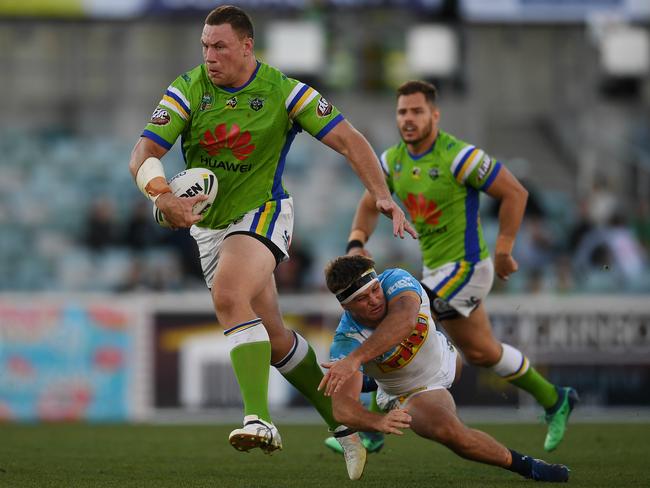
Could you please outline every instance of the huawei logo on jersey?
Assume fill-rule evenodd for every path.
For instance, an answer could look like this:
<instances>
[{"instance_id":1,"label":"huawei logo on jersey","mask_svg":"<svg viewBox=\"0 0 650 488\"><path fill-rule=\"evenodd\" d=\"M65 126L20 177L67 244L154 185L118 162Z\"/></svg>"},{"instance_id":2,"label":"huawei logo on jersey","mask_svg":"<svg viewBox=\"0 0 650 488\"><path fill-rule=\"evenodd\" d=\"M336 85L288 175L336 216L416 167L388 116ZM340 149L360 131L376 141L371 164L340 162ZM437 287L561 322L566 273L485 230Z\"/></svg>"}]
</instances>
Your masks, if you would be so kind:
<instances>
[{"instance_id":1,"label":"huawei logo on jersey","mask_svg":"<svg viewBox=\"0 0 650 488\"><path fill-rule=\"evenodd\" d=\"M255 145L250 143L251 139L251 135L249 131L241 132L240 128L237 124L233 124L229 131L226 124L220 124L214 128L214 132L207 130L199 142L202 147L207 151L210 156L215 156L225 149L229 149L232 153L234 157L241 161L245 161L255 149Z\"/></svg>"},{"instance_id":2,"label":"huawei logo on jersey","mask_svg":"<svg viewBox=\"0 0 650 488\"><path fill-rule=\"evenodd\" d=\"M405 205L410 213L411 220L415 223L424 223L432 225L436 225L439 223L439 219L442 215L442 211L438 209L437 203L433 200L429 201L421 194L416 195L409 193L404 201Z\"/></svg>"}]
</instances>

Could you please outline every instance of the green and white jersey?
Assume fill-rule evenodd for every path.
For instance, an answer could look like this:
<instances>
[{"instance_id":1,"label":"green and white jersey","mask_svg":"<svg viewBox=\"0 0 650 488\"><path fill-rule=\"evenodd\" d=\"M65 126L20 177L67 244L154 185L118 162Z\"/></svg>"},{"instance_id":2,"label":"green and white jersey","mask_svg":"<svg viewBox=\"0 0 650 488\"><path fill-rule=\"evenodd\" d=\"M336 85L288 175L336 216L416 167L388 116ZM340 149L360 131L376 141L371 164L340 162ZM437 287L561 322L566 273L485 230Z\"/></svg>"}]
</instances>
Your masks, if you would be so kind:
<instances>
[{"instance_id":1,"label":"green and white jersey","mask_svg":"<svg viewBox=\"0 0 650 488\"><path fill-rule=\"evenodd\" d=\"M480 149L459 140L440 130L431 150L419 155L412 155L403 141L385 151L380 159L390 189L404 204L418 233L424 265L431 269L453 262L465 262L474 264L490 255L484 240L479 215L479 190L484 191L491 185L501 168L501 163L494 161Z\"/></svg>"},{"instance_id":2,"label":"green and white jersey","mask_svg":"<svg viewBox=\"0 0 650 488\"><path fill-rule=\"evenodd\" d=\"M319 140L344 119L340 112L310 86L288 77L276 69L259 61L255 71L247 83L240 87L232 88L216 86L209 80L204 64L200 65L178 77L167 89L142 134L169 150L180 135L186 168L208 167L217 175L219 187L217 198L199 226L217 229L224 228L255 208L278 209L277 201L289 196L282 183L282 175L288 151L295 135L304 129ZM271 219L277 218L276 212L271 212Z\"/></svg>"}]
</instances>

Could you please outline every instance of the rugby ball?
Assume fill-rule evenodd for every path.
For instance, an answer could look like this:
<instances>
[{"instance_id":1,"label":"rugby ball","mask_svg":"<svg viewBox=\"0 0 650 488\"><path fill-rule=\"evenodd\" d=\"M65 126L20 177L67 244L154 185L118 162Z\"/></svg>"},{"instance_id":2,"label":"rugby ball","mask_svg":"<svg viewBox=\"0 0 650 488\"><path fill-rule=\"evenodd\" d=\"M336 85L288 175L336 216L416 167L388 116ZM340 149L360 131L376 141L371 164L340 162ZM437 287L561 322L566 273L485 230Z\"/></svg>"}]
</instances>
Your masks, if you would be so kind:
<instances>
[{"instance_id":1,"label":"rugby ball","mask_svg":"<svg viewBox=\"0 0 650 488\"><path fill-rule=\"evenodd\" d=\"M210 207L213 203L216 197L218 189L218 182L216 176L211 170L204 168L190 168L179 173L172 177L168 182L173 194L179 197L184 198L192 197L201 194L207 195L208 199L194 204L193 211L194 214L204 214ZM154 220L162 227L170 227L162 211L154 204L153 209Z\"/></svg>"}]
</instances>

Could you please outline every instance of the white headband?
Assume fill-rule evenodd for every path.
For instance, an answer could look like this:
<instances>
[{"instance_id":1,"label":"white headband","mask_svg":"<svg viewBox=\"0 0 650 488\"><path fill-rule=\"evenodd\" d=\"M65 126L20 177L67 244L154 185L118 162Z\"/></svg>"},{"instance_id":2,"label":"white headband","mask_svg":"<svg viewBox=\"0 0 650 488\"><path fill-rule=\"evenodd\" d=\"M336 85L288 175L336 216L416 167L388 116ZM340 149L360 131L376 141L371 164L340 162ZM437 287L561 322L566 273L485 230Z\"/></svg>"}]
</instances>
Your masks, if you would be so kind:
<instances>
[{"instance_id":1,"label":"white headband","mask_svg":"<svg viewBox=\"0 0 650 488\"><path fill-rule=\"evenodd\" d=\"M372 268L365 272L356 280L347 287L346 288L335 293L337 298L342 305L348 303L375 283L378 282L377 275L374 269Z\"/></svg>"}]
</instances>

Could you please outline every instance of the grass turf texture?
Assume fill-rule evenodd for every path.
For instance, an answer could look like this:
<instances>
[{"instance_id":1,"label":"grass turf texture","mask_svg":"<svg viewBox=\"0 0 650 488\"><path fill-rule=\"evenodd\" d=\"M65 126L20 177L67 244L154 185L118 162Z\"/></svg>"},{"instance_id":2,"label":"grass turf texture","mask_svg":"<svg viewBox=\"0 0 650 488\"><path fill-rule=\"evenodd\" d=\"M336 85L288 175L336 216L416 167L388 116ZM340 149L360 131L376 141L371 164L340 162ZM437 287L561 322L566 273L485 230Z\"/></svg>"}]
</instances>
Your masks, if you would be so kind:
<instances>
[{"instance_id":1,"label":"grass turf texture","mask_svg":"<svg viewBox=\"0 0 650 488\"><path fill-rule=\"evenodd\" d=\"M501 487L528 486L535 483L505 470L462 460L441 446L408 433L402 437L390 436L383 451L370 456L363 479L357 482L348 481L342 458L328 451L322 443L328 432L320 426L280 426L285 449L269 457L256 450L250 453L236 452L227 442L230 426L203 426L61 425L0 425L0 487L18 488L29 487L189 487L268 488L357 486L361 488L398 487ZM570 487L650 487L647 452L650 424L571 424L564 443L555 453L543 453L542 446L545 431L542 425L492 425L477 426L493 435L513 449L554 462L563 462L571 468Z\"/></svg>"}]
</instances>

